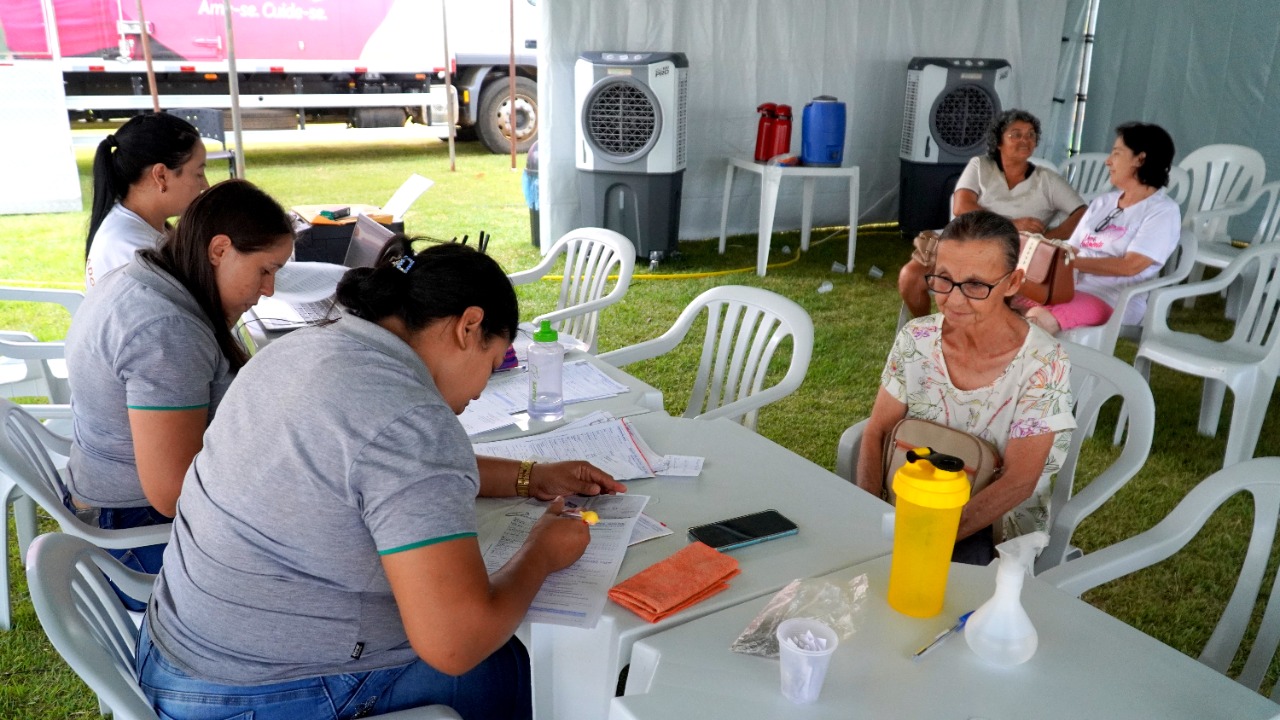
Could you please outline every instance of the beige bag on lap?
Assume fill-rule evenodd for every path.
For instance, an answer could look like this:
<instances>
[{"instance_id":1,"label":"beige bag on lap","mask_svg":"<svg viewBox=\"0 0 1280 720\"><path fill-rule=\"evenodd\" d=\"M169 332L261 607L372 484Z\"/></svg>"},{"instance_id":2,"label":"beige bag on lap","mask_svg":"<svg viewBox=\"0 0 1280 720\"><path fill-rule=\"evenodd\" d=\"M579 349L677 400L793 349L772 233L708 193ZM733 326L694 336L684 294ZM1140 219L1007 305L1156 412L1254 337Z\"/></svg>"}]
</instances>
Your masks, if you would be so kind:
<instances>
[{"instance_id":1,"label":"beige bag on lap","mask_svg":"<svg viewBox=\"0 0 1280 720\"><path fill-rule=\"evenodd\" d=\"M931 448L934 452L952 455L962 459L971 484L971 496L990 484L1002 471L1002 461L998 451L992 443L967 433L931 421L912 418L905 418L898 422L886 437L883 458L886 498L891 503L896 503L896 497L892 490L892 480L897 470L905 464L907 451L921 447Z\"/></svg>"}]
</instances>

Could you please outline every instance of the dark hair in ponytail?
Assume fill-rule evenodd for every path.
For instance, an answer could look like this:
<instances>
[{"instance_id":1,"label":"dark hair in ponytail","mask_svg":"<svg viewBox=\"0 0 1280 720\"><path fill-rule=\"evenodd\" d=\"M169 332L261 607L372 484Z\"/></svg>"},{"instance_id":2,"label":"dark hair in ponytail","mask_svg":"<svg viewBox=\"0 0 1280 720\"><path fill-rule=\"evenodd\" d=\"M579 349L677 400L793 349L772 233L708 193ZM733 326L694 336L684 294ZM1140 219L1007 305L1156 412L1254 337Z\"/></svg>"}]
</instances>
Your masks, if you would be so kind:
<instances>
[{"instance_id":1,"label":"dark hair in ponytail","mask_svg":"<svg viewBox=\"0 0 1280 720\"><path fill-rule=\"evenodd\" d=\"M217 343L235 371L248 361L247 354L231 333L230 324L222 303L209 253L210 240L217 235L227 235L236 251L245 254L263 251L274 248L282 236L293 237L292 223L283 208L271 197L246 180L226 180L214 186L199 196L180 217L177 225L156 248L138 251L142 257L171 275L189 292L211 322Z\"/></svg>"},{"instance_id":2,"label":"dark hair in ponytail","mask_svg":"<svg viewBox=\"0 0 1280 720\"><path fill-rule=\"evenodd\" d=\"M495 260L471 247L454 243L436 244L414 254L411 238L398 235L387 241L374 268L356 268L347 272L337 286L336 300L352 315L373 322L392 316L398 317L410 332L418 331L439 319L459 316L470 306L482 308L484 315L481 326L486 335L499 337L508 343L514 339L518 323L518 304L515 291L505 273Z\"/></svg>"},{"instance_id":3,"label":"dark hair in ponytail","mask_svg":"<svg viewBox=\"0 0 1280 720\"><path fill-rule=\"evenodd\" d=\"M131 185L144 175L148 169L159 163L175 171L191 158L196 143L201 142L197 129L188 122L176 116L161 112L135 116L113 133L99 143L95 154L93 168L93 197L89 227L84 251L87 257L97 231L106 216L116 203L124 199Z\"/></svg>"}]
</instances>

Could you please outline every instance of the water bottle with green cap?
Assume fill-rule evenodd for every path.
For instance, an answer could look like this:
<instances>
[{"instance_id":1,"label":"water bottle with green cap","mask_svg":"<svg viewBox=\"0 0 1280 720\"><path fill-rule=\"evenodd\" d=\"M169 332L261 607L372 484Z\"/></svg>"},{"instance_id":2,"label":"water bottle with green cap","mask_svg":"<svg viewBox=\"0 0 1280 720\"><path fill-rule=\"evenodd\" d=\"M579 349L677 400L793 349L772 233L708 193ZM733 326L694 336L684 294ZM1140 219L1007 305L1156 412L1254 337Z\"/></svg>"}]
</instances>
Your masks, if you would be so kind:
<instances>
[{"instance_id":1,"label":"water bottle with green cap","mask_svg":"<svg viewBox=\"0 0 1280 720\"><path fill-rule=\"evenodd\" d=\"M543 320L539 329L533 335L533 340L528 353L529 399L529 414L532 419L542 421L559 421L564 415L562 384L564 357L564 349L558 341L558 332L551 327L550 321Z\"/></svg>"},{"instance_id":2,"label":"water bottle with green cap","mask_svg":"<svg viewBox=\"0 0 1280 720\"><path fill-rule=\"evenodd\" d=\"M917 448L906 453L907 461L894 475L893 482L896 504L893 551L888 589L888 604L896 610L912 617L931 617L942 611L950 562L957 535L961 513L970 496L970 483L961 458L934 452L929 448Z\"/></svg>"}]
</instances>

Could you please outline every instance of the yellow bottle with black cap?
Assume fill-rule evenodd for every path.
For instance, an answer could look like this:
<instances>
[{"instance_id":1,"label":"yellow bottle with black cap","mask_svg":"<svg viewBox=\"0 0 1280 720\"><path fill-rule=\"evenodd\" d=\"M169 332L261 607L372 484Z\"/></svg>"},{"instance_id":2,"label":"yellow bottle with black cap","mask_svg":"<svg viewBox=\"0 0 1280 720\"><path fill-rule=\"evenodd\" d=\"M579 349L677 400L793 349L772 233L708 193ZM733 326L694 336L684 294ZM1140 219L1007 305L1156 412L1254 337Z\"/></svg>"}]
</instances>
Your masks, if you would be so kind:
<instances>
[{"instance_id":1,"label":"yellow bottle with black cap","mask_svg":"<svg viewBox=\"0 0 1280 720\"><path fill-rule=\"evenodd\" d=\"M888 589L888 604L897 611L913 617L932 617L942 610L951 556L955 544L961 513L970 496L970 485L962 459L934 452L929 448L917 448L907 452L907 462L894 475L893 488L897 497L892 561Z\"/></svg>"}]
</instances>

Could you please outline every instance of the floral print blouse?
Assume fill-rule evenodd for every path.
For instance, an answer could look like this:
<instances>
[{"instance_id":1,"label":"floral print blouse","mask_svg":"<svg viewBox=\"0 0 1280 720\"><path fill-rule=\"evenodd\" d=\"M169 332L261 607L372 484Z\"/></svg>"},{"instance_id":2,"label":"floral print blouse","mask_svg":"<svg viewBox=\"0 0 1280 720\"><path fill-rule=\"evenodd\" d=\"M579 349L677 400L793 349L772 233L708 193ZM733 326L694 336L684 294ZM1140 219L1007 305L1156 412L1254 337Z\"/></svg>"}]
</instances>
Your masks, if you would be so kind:
<instances>
[{"instance_id":1,"label":"floral print blouse","mask_svg":"<svg viewBox=\"0 0 1280 720\"><path fill-rule=\"evenodd\" d=\"M1030 498L1004 516L1003 537L1011 537L1047 527L1051 479L1065 458L1070 442L1070 430L1075 427L1069 381L1070 364L1067 354L1054 338L1032 325L1023 344L1001 375L989 385L971 390L959 390L951 384L942 346L942 313L910 320L899 332L882 373L881 386L907 407L907 417L929 420L976 435L994 444L1004 454L1008 440L1053 432L1057 434L1043 473Z\"/></svg>"}]
</instances>

